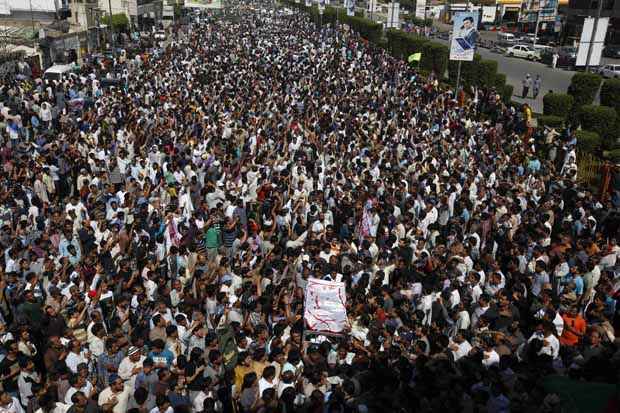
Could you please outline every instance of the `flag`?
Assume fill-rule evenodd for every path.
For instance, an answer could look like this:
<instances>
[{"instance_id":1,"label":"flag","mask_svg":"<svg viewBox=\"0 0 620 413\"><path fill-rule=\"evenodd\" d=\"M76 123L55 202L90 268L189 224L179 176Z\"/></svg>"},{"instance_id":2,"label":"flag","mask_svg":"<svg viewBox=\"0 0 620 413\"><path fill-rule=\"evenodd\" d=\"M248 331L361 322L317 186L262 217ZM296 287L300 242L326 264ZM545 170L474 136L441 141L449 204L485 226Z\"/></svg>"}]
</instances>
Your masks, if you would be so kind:
<instances>
[{"instance_id":1,"label":"flag","mask_svg":"<svg viewBox=\"0 0 620 413\"><path fill-rule=\"evenodd\" d=\"M412 54L408 57L408 62L410 63L415 61L419 62L421 60L422 54L423 53L420 52Z\"/></svg>"},{"instance_id":2,"label":"flag","mask_svg":"<svg viewBox=\"0 0 620 413\"><path fill-rule=\"evenodd\" d=\"M220 329L216 330L217 337L219 350L223 357L224 366L226 370L233 370L237 363L237 358L238 354L237 347L234 336L234 332L231 327L228 325Z\"/></svg>"}]
</instances>

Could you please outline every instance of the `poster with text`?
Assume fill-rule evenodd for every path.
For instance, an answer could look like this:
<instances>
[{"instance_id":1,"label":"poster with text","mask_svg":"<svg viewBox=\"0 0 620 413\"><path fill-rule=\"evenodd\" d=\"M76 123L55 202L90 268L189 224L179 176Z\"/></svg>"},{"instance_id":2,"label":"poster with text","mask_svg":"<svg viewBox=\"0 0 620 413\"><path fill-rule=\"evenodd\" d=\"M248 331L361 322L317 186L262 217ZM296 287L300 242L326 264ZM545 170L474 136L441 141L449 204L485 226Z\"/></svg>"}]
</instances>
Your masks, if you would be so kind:
<instances>
[{"instance_id":1,"label":"poster with text","mask_svg":"<svg viewBox=\"0 0 620 413\"><path fill-rule=\"evenodd\" d=\"M309 279L306 290L305 302L304 319L309 329L316 332L320 331L322 332L341 333L348 325L348 321L346 311L346 301L345 284L341 282L330 281L318 279Z\"/></svg>"},{"instance_id":2,"label":"poster with text","mask_svg":"<svg viewBox=\"0 0 620 413\"><path fill-rule=\"evenodd\" d=\"M479 11L473 12L459 12L454 14L454 21L450 46L450 60L461 61L473 61L477 43L479 38L479 34L477 30L479 14Z\"/></svg>"}]
</instances>

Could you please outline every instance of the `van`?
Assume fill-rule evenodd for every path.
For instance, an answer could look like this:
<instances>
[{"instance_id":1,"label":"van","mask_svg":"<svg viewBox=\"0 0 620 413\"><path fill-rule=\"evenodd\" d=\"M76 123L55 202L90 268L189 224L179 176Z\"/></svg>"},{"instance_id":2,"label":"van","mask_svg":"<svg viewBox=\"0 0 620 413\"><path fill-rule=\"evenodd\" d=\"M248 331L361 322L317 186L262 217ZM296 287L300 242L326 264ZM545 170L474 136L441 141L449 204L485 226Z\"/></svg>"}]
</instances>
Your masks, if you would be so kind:
<instances>
[{"instance_id":1,"label":"van","mask_svg":"<svg viewBox=\"0 0 620 413\"><path fill-rule=\"evenodd\" d=\"M514 34L510 33L500 32L498 33L497 34L497 40L498 44L503 45L507 45L505 46L516 44L517 40Z\"/></svg>"},{"instance_id":2,"label":"van","mask_svg":"<svg viewBox=\"0 0 620 413\"><path fill-rule=\"evenodd\" d=\"M53 65L45 71L43 75L44 79L60 81L64 78L68 77L70 73L74 70L72 65Z\"/></svg>"}]
</instances>

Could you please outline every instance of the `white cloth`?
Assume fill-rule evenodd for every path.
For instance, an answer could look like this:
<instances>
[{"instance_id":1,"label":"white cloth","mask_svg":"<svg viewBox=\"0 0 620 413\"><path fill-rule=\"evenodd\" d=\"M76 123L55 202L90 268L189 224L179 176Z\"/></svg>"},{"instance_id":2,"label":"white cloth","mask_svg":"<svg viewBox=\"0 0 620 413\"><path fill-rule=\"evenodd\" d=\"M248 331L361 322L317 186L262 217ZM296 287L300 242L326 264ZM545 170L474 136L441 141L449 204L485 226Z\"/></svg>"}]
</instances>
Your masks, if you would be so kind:
<instances>
[{"instance_id":1,"label":"white cloth","mask_svg":"<svg viewBox=\"0 0 620 413\"><path fill-rule=\"evenodd\" d=\"M113 413L124 413L127 411L127 407L132 387L125 385L122 391L118 393L114 393L110 387L105 388L99 395L98 400L98 405L101 407L107 403L113 398L116 398L117 402L114 406L112 410Z\"/></svg>"}]
</instances>

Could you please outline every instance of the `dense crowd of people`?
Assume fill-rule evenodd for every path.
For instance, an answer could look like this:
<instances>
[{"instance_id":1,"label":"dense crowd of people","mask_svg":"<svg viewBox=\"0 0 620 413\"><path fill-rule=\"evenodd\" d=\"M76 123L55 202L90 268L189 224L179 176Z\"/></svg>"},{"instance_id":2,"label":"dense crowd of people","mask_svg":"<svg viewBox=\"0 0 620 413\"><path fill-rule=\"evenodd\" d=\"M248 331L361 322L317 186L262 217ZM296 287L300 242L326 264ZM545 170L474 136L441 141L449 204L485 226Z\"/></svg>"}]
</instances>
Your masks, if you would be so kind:
<instances>
[{"instance_id":1,"label":"dense crowd of people","mask_svg":"<svg viewBox=\"0 0 620 413\"><path fill-rule=\"evenodd\" d=\"M545 389L544 380L558 375L589 383L616 383L620 369L618 345L618 196L601 198L578 184L574 133L530 130L523 112L503 102L493 88L455 94L434 75L425 76L345 28L318 28L301 14L274 13L270 5L256 8L239 3L232 8L235 19L215 19L177 26L158 47L107 67L84 65L77 76L2 84L2 138L0 182L0 243L4 250L0 272L1 412L312 412L559 411L568 401ZM304 324L304 291L312 277L345 283L348 327L339 335L313 334ZM101 86L108 71L123 74L114 87ZM223 330L233 341L232 349L223 342Z\"/></svg>"}]
</instances>

